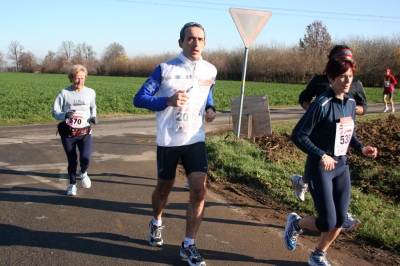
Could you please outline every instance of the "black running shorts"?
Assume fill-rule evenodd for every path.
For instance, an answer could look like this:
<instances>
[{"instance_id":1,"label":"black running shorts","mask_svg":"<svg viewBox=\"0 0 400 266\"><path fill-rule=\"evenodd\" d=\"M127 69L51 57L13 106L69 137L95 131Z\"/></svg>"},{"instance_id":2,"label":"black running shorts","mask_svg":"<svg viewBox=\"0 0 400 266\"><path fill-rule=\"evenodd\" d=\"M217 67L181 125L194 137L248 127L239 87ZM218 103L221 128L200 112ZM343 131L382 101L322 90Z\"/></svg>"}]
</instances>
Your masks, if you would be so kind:
<instances>
[{"instance_id":1,"label":"black running shorts","mask_svg":"<svg viewBox=\"0 0 400 266\"><path fill-rule=\"evenodd\" d=\"M157 146L157 169L159 178L165 180L171 180L175 178L176 174L177 166L180 160L186 172L186 176L193 172L202 172L207 173L208 167L208 162L206 150L205 142L199 142L189 145L180 146L172 147L167 147Z\"/></svg>"}]
</instances>

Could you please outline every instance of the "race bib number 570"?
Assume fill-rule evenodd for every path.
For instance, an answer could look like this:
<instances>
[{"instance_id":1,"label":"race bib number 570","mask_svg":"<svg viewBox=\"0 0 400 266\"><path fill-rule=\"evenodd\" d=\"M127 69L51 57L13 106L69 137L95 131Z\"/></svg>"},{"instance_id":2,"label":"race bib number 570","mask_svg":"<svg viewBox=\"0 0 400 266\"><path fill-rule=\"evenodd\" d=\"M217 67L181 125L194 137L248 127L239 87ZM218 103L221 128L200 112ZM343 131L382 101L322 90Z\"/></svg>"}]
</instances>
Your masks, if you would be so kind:
<instances>
[{"instance_id":1,"label":"race bib number 570","mask_svg":"<svg viewBox=\"0 0 400 266\"><path fill-rule=\"evenodd\" d=\"M82 128L86 126L86 120L87 120L84 116L84 112L82 111L75 111L72 117L66 119L66 124L73 128Z\"/></svg>"}]
</instances>

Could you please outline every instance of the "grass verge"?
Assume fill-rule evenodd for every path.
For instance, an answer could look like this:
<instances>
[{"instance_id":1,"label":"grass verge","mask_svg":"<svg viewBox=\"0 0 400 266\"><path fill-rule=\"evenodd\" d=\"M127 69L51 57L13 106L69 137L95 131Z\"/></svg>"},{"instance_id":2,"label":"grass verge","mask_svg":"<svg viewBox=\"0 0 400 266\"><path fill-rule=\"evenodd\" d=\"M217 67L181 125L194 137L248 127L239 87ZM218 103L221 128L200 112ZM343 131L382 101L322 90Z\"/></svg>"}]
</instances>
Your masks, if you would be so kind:
<instances>
[{"instance_id":1,"label":"grass verge","mask_svg":"<svg viewBox=\"0 0 400 266\"><path fill-rule=\"evenodd\" d=\"M290 133L297 121L286 121L284 122L273 122L272 127L276 135L272 141L265 140L266 146L261 147L252 140L236 138L232 131L213 136L207 137L207 146L210 165L210 176L211 180L223 179L235 183L256 184L270 197L276 201L286 205L290 209L295 209L300 215L315 215L313 202L308 192L305 202L298 202L294 197L290 178L293 173L303 174L306 155L294 146L288 146ZM370 191L366 193L359 185L357 181L352 187L351 205L349 211L363 222L361 229L351 232L352 236L366 241L381 248L400 251L400 230L399 226L400 216L400 209L398 203L390 197L383 197ZM358 168L352 169L350 161L351 176L362 177L366 180L377 179L377 169L386 169L385 175L399 179L399 166L383 166L376 162L363 165L362 173ZM372 123L376 120L383 119L384 115L368 115L358 118L357 123ZM279 143L275 142L276 138L280 139ZM352 154L350 156L363 156Z\"/></svg>"}]
</instances>

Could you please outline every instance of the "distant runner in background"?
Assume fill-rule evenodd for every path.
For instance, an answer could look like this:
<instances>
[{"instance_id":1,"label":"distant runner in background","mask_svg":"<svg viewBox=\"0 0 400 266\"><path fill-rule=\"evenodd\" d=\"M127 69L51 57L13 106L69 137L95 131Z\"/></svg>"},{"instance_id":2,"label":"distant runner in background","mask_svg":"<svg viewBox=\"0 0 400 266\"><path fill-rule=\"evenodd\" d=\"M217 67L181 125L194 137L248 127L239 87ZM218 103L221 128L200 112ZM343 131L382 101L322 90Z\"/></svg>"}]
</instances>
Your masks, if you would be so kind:
<instances>
[{"instance_id":1,"label":"distant runner in background","mask_svg":"<svg viewBox=\"0 0 400 266\"><path fill-rule=\"evenodd\" d=\"M98 124L96 101L96 94L94 90L84 86L85 81L88 73L85 67L78 64L71 67L68 73L68 77L72 85L60 91L57 95L52 108L52 115L55 119L64 121L60 124L58 132L60 135L62 144L68 160L68 172L70 183L66 194L70 196L75 196L77 192L76 178L78 163L78 157L76 149L77 147L80 153L79 159L80 165L78 173L81 179L82 187L87 188L91 188L91 181L87 173L87 169L89 168L92 150L91 123Z\"/></svg>"},{"instance_id":2,"label":"distant runner in background","mask_svg":"<svg viewBox=\"0 0 400 266\"><path fill-rule=\"evenodd\" d=\"M383 91L382 99L385 106L383 110L383 112L387 112L388 110L387 102L386 99L387 95L389 96L389 100L391 104L391 111L392 113L395 112L394 105L393 96L394 92L394 88L397 84L397 81L394 76L390 74L391 69L390 71L389 67L387 70L386 68L386 75L384 76Z\"/></svg>"},{"instance_id":3,"label":"distant runner in background","mask_svg":"<svg viewBox=\"0 0 400 266\"><path fill-rule=\"evenodd\" d=\"M331 89L330 82L326 74L318 75L311 79L306 88L301 93L299 96L299 104L306 110L307 110L312 100L319 97L323 93ZM347 93L350 97L354 99L357 105L356 110L356 115L362 115L366 113L367 107L367 101L362 83L356 78L354 76L351 84L350 89ZM291 180L294 187L295 196L298 201L304 201L308 186L306 179L304 175L292 174ZM335 45L328 55L328 60L332 58L343 57L353 59L352 51L348 46L342 45ZM346 222L343 225L342 232L346 232L358 229L362 224L360 220L354 218L352 214L348 213Z\"/></svg>"}]
</instances>

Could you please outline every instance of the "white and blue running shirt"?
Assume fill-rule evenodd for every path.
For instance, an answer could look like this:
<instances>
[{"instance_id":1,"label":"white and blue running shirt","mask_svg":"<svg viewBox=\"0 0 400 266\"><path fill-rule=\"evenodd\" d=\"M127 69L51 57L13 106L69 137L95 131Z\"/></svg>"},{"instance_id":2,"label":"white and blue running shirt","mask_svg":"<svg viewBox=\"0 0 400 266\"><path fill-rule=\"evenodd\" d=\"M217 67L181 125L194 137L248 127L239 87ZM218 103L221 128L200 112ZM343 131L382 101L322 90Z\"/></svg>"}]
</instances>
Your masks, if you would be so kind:
<instances>
[{"instance_id":1,"label":"white and blue running shirt","mask_svg":"<svg viewBox=\"0 0 400 266\"><path fill-rule=\"evenodd\" d=\"M203 117L206 106L214 106L212 94L215 82L217 71L213 65L201 58L197 61L192 61L186 58L182 52L178 57L169 60L157 66L151 75L142 86L134 98L134 103L135 107L144 108L151 110L156 111L157 129L157 136L156 141L158 146L170 146L168 147L187 145L205 141L205 132L203 122ZM183 107L172 107L166 105L166 98L173 96L176 92L183 90L189 94L189 99Z\"/></svg>"}]
</instances>

